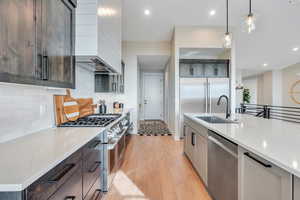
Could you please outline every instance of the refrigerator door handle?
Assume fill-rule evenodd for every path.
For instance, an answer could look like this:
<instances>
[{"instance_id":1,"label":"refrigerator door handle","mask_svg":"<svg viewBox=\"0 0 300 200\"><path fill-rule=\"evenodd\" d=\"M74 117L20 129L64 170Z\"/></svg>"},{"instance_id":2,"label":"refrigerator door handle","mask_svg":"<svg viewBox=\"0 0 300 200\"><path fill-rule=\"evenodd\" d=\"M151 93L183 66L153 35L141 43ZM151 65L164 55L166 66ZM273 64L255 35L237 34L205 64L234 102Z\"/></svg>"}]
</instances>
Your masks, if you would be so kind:
<instances>
[{"instance_id":1,"label":"refrigerator door handle","mask_svg":"<svg viewBox=\"0 0 300 200\"><path fill-rule=\"evenodd\" d=\"M213 112L212 111L212 103L211 90L211 83L208 83L209 99L209 113Z\"/></svg>"},{"instance_id":2,"label":"refrigerator door handle","mask_svg":"<svg viewBox=\"0 0 300 200\"><path fill-rule=\"evenodd\" d=\"M205 92L205 112L208 113L208 84L207 80L204 84Z\"/></svg>"}]
</instances>

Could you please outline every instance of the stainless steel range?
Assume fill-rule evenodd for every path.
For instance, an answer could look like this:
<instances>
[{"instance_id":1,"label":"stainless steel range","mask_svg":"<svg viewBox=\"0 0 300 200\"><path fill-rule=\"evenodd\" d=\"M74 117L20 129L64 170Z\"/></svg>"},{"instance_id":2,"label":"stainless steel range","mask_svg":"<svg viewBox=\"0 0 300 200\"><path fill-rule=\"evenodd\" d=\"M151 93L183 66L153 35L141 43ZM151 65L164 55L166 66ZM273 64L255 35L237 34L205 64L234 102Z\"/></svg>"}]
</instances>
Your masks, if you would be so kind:
<instances>
[{"instance_id":1,"label":"stainless steel range","mask_svg":"<svg viewBox=\"0 0 300 200\"><path fill-rule=\"evenodd\" d=\"M128 114L124 117L120 114L95 114L80 118L76 121L72 121L61 124L59 127L101 127L106 129L100 136L101 140L101 144L96 148L100 148L101 154L101 159L100 157L101 165L101 183L102 189L101 187L102 192L107 192L109 187L109 182L108 178L109 174L108 170L109 166L108 151L118 140L120 135L125 133L128 129L130 121L130 115Z\"/></svg>"}]
</instances>

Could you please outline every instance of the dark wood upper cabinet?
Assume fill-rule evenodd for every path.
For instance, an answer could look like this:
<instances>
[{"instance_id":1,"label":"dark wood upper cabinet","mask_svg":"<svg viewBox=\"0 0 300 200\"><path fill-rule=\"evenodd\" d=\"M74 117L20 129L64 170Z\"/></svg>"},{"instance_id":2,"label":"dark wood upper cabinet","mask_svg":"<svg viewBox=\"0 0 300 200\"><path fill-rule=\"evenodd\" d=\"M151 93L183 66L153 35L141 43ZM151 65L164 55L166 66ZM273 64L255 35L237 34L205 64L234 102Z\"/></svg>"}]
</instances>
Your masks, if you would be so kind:
<instances>
[{"instance_id":1,"label":"dark wood upper cabinet","mask_svg":"<svg viewBox=\"0 0 300 200\"><path fill-rule=\"evenodd\" d=\"M36 75L35 48L35 0L0 0L0 81L11 82L18 80L25 82L34 79Z\"/></svg>"},{"instance_id":2,"label":"dark wood upper cabinet","mask_svg":"<svg viewBox=\"0 0 300 200\"><path fill-rule=\"evenodd\" d=\"M70 88L75 88L75 12L76 0L0 0L0 28L0 48L1 52L0 57L0 82L8 82L30 84L55 87Z\"/></svg>"}]
</instances>

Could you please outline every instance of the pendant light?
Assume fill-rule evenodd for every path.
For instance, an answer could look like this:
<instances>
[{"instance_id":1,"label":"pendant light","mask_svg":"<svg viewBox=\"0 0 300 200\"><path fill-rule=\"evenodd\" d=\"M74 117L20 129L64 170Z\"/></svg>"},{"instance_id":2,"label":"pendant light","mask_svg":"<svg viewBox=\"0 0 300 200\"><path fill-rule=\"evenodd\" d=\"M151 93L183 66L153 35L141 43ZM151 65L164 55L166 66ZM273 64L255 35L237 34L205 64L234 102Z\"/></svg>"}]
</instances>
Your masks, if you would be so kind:
<instances>
[{"instance_id":1,"label":"pendant light","mask_svg":"<svg viewBox=\"0 0 300 200\"><path fill-rule=\"evenodd\" d=\"M247 32L250 34L251 33L255 30L256 26L255 25L255 18L252 12L252 0L249 0L249 13L246 18L245 23L247 28Z\"/></svg>"},{"instance_id":2,"label":"pendant light","mask_svg":"<svg viewBox=\"0 0 300 200\"><path fill-rule=\"evenodd\" d=\"M226 32L224 38L224 48L230 48L231 46L232 41L232 37L229 31L229 4L228 0L226 0Z\"/></svg>"}]
</instances>

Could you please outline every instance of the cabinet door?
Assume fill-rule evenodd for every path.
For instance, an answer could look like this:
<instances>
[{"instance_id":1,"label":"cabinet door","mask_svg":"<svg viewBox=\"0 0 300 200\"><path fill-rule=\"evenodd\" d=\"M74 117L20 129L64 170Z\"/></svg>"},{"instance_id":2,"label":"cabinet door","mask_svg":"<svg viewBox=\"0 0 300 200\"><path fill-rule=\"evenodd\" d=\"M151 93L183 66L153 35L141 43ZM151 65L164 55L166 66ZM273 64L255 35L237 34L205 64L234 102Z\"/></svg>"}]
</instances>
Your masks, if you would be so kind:
<instances>
[{"instance_id":1,"label":"cabinet door","mask_svg":"<svg viewBox=\"0 0 300 200\"><path fill-rule=\"evenodd\" d=\"M191 131L190 127L186 126L185 131L186 131L185 142L185 153L190 160L192 163L193 161L193 147L195 144L195 136L193 136Z\"/></svg>"},{"instance_id":2,"label":"cabinet door","mask_svg":"<svg viewBox=\"0 0 300 200\"><path fill-rule=\"evenodd\" d=\"M42 40L43 44L43 62L46 73L44 79L49 81L50 85L64 87L69 87L73 88L74 86L75 73L74 44L75 28L74 30L75 18L75 9L71 3L67 0L43 0L43 23L43 36Z\"/></svg>"},{"instance_id":3,"label":"cabinet door","mask_svg":"<svg viewBox=\"0 0 300 200\"><path fill-rule=\"evenodd\" d=\"M35 0L0 0L0 67L0 81L6 82L29 83L33 83L36 76L35 43Z\"/></svg>"},{"instance_id":4,"label":"cabinet door","mask_svg":"<svg viewBox=\"0 0 300 200\"><path fill-rule=\"evenodd\" d=\"M239 148L239 197L240 200L265 200L269 199L276 200L292 200L292 175L282 169L267 161L251 153Z\"/></svg>"},{"instance_id":5,"label":"cabinet door","mask_svg":"<svg viewBox=\"0 0 300 200\"><path fill-rule=\"evenodd\" d=\"M194 153L195 163L195 167L199 175L202 179L205 184L207 184L207 137L202 136L200 133L197 133L196 138L197 143L196 144L196 148Z\"/></svg>"}]
</instances>

